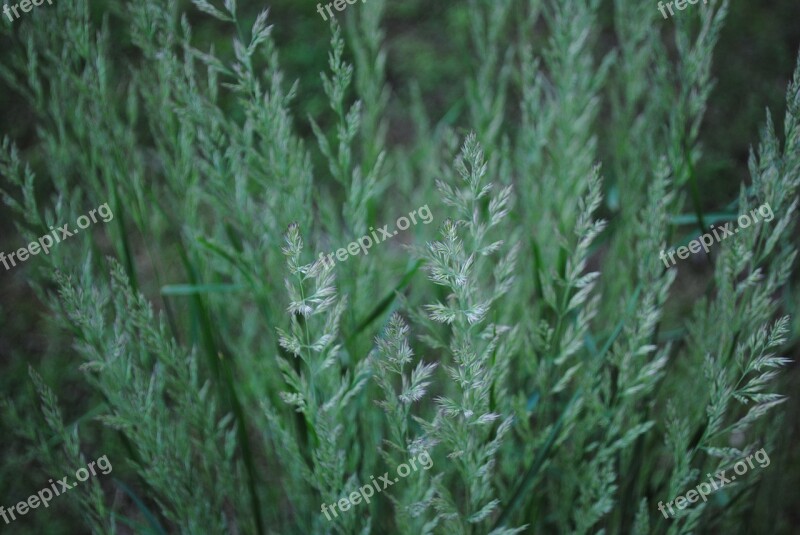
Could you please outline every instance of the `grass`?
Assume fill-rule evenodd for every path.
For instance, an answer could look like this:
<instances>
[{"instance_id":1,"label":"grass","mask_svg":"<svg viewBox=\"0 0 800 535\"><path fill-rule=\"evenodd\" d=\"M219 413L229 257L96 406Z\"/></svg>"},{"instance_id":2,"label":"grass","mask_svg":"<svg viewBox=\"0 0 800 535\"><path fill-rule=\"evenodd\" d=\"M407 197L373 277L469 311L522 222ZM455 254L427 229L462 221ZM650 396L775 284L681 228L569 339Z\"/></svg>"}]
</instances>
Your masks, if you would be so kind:
<instances>
[{"instance_id":1,"label":"grass","mask_svg":"<svg viewBox=\"0 0 800 535\"><path fill-rule=\"evenodd\" d=\"M114 208L115 224L95 227L10 271L1 272L3 457L0 469L0 504L8 509L56 474L71 474L88 459L108 455L115 477L91 479L43 510L32 511L7 528L17 533L443 533L509 535L516 533L792 533L799 469L792 449L797 402L785 397L797 380L795 225L800 168L800 67L789 2L767 11L720 1L663 21L656 8L632 0L592 1L509 0L394 4L379 0L351 5L332 26L321 21L312 6L277 0L269 13L250 2L76 1L33 12L22 22L0 25L0 79L19 106L4 110L0 192L6 207L0 250L9 251L107 201ZM775 464L666 522L656 506L761 447ZM776 219L714 246L710 256L666 270L657 254L768 201ZM317 257L418 206L430 205L434 220L330 268ZM328 521L320 510L424 451L431 452L434 469L415 472L375 498ZM742 49L741 35L753 35L745 69L729 61Z\"/></svg>"}]
</instances>

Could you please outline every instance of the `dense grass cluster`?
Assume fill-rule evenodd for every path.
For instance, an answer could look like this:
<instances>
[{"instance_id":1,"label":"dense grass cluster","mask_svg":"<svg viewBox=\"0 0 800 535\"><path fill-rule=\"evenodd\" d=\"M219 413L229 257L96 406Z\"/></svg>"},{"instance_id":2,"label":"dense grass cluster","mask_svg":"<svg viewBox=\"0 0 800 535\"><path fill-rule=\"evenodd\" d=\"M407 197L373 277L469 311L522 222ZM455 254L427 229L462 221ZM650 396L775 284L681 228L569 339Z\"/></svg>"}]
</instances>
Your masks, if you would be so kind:
<instances>
[{"instance_id":1,"label":"dense grass cluster","mask_svg":"<svg viewBox=\"0 0 800 535\"><path fill-rule=\"evenodd\" d=\"M31 140L2 139L0 192L17 231L5 242L18 247L106 202L115 216L0 277L24 277L45 318L39 353L11 350L4 383L1 506L22 500L52 478L105 454L115 467L113 477L90 479L52 505L0 529L21 533L445 534L789 532L791 520L773 518L793 497L761 480L789 467L781 378L798 340L791 281L796 272L794 234L800 178L800 62L788 87L784 119L776 126L769 114L749 161L749 178L731 198L704 194L702 127L714 84L711 63L730 5L713 0L664 23L653 4L636 0L468 0L463 11L472 54L461 80L464 106L432 114L413 81L389 82L384 21L388 0L360 1L328 26L308 3L294 9L330 33L327 67L318 86L329 108L303 115L297 97L312 91L286 76L269 14L231 0L105 2L99 15L86 0L74 0L33 12L22 23L0 25L6 43L0 76L34 114ZM767 202L776 216L715 246L711 253L666 270L658 255ZM774 461L667 520L656 507L762 447ZM370 501L328 520L320 510L427 450L434 465L402 479ZM333 266L318 259L423 205L435 219ZM402 143L392 134L387 111L403 94L408 134ZM211 23L230 37L220 50L195 29ZM16 304L2 299L0 317L9 322ZM17 480L28 465L37 475Z\"/></svg>"}]
</instances>

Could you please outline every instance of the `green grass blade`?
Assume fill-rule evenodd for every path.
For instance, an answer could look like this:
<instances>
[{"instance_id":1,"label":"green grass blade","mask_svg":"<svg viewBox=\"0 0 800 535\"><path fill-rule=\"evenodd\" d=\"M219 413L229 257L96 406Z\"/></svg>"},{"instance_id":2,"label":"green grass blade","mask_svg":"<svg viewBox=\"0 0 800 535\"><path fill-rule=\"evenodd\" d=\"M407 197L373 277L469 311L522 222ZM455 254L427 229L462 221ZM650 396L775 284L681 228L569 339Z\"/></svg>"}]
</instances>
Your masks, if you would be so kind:
<instances>
[{"instance_id":1,"label":"green grass blade","mask_svg":"<svg viewBox=\"0 0 800 535\"><path fill-rule=\"evenodd\" d=\"M113 482L131 499L147 521L149 527L150 533L156 533L162 535L167 535L167 533L161 525L156 517L147 506L130 487L120 480L116 478L113 478ZM117 515L118 518L128 525L131 521L125 517ZM135 532L140 533L140 531Z\"/></svg>"},{"instance_id":2,"label":"green grass blade","mask_svg":"<svg viewBox=\"0 0 800 535\"><path fill-rule=\"evenodd\" d=\"M192 284L175 284L162 286L160 293L164 296L184 296L211 293L234 293L245 288L239 284L228 284L220 283L218 284L202 284L198 285Z\"/></svg>"},{"instance_id":3,"label":"green grass blade","mask_svg":"<svg viewBox=\"0 0 800 535\"><path fill-rule=\"evenodd\" d=\"M248 485L256 528L258 535L264 535L263 519L257 490L255 465L249 442L244 412L233 383L233 376L227 359L223 358L223 352L219 349L214 336L214 330L210 315L201 295L194 292L191 301L191 306L195 319L199 322L202 341L214 377L220 388L221 397L231 408L237 423L237 434L248 477ZM197 272L191 262L185 249L181 243L180 252L191 286L203 286L199 282Z\"/></svg>"},{"instance_id":4,"label":"green grass blade","mask_svg":"<svg viewBox=\"0 0 800 535\"><path fill-rule=\"evenodd\" d=\"M354 338L361 333L373 322L385 312L395 301L398 292L402 291L411 281L424 262L423 260L418 260L386 297L384 297L367 317L360 322L348 338L346 343L349 343Z\"/></svg>"}]
</instances>

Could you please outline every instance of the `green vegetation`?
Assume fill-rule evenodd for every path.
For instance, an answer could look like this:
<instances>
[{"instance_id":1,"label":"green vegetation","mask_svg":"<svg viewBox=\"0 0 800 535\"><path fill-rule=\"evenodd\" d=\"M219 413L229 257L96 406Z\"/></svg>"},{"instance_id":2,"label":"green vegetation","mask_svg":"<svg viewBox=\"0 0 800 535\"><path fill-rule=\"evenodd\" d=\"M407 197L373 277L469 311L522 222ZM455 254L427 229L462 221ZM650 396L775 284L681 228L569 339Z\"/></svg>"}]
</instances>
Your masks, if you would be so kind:
<instances>
[{"instance_id":1,"label":"green vegetation","mask_svg":"<svg viewBox=\"0 0 800 535\"><path fill-rule=\"evenodd\" d=\"M654 4L632 0L357 1L329 26L310 3L276 0L270 8L237 0L56 2L0 27L2 113L0 251L14 251L105 203L114 216L0 274L0 433L0 505L9 507L102 455L115 467L0 529L13 533L469 534L560 533L792 533L800 476L796 399L798 331L795 226L800 169L800 70L796 5L787 1L769 9L712 0L664 21ZM776 216L666 270L658 255L767 202ZM771 461L666 520L658 508L761 448ZM318 259L425 205L433 218L332 266ZM321 509L428 451L431 469L416 470L365 502L328 520Z\"/></svg>"}]
</instances>

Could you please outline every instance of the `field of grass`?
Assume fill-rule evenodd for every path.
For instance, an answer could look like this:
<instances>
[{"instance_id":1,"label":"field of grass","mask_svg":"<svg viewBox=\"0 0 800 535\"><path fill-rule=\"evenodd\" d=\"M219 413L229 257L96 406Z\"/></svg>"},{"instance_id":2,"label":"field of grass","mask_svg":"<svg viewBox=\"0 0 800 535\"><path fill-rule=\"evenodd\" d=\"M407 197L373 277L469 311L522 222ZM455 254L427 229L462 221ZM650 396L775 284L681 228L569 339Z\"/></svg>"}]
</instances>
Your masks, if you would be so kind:
<instances>
[{"instance_id":1,"label":"field of grass","mask_svg":"<svg viewBox=\"0 0 800 535\"><path fill-rule=\"evenodd\" d=\"M637 0L368 0L348 5L333 24L322 21L313 2L229 0L54 0L0 26L0 533L286 534L797 533L800 491L800 440L797 200L800 179L800 3L698 2L664 21L654 3ZM3 513L65 477L78 485L13 519ZM728 224L735 233L668 266L659 253L684 247ZM677 499L723 470L738 477L684 508ZM34 255L30 246L67 224L74 235ZM747 227L739 216L766 204L773 215ZM75 471L94 462L90 476L78 483Z\"/></svg>"}]
</instances>

